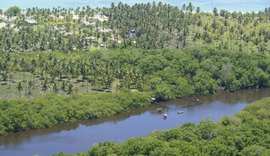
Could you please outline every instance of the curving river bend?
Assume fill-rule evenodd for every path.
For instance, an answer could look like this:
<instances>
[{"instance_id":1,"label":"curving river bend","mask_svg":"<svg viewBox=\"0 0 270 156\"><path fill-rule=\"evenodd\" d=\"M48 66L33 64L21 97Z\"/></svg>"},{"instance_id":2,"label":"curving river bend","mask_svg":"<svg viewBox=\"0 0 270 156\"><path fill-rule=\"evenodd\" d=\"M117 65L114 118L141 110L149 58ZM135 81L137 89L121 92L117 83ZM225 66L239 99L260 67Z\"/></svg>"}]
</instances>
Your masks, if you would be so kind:
<instances>
[{"instance_id":1,"label":"curving river bend","mask_svg":"<svg viewBox=\"0 0 270 156\"><path fill-rule=\"evenodd\" d=\"M244 90L233 93L224 92L214 95L199 97L201 104L195 103L194 98L179 99L167 102L161 103L142 109L135 110L131 112L103 119L79 121L77 122L62 124L55 127L18 133L0 137L0 156L29 156L37 154L41 156L45 156L60 152L69 153L75 153L85 151L87 151L94 143L108 141L112 141L119 142L128 138L144 136L155 130L162 130L172 128L188 122L198 123L204 119L209 118L215 122L225 115L232 115L245 107L246 105L262 98L270 96L270 89L258 89L256 90ZM162 107L168 115L168 118L164 121L162 113L158 113L155 109L159 107ZM176 114L180 111L184 111L184 114Z\"/></svg>"}]
</instances>

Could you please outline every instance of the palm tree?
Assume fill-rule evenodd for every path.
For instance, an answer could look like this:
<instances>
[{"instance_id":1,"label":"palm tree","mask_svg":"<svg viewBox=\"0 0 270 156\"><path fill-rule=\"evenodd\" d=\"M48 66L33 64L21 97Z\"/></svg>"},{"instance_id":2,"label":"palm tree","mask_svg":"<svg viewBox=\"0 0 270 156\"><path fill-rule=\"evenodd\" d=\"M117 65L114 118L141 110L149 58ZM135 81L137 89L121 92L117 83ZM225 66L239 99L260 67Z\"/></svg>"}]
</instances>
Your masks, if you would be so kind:
<instances>
[{"instance_id":1,"label":"palm tree","mask_svg":"<svg viewBox=\"0 0 270 156\"><path fill-rule=\"evenodd\" d=\"M68 89L68 94L74 93L73 92L73 85L71 84L69 84Z\"/></svg>"},{"instance_id":2,"label":"palm tree","mask_svg":"<svg viewBox=\"0 0 270 156\"><path fill-rule=\"evenodd\" d=\"M54 82L53 85L53 92L56 93L58 92L58 86L56 82Z\"/></svg>"},{"instance_id":3,"label":"palm tree","mask_svg":"<svg viewBox=\"0 0 270 156\"><path fill-rule=\"evenodd\" d=\"M28 91L27 93L28 99L32 93L31 90L33 86L33 83L31 79L29 82L28 80Z\"/></svg>"},{"instance_id":4,"label":"palm tree","mask_svg":"<svg viewBox=\"0 0 270 156\"><path fill-rule=\"evenodd\" d=\"M48 81L46 77L44 81L42 84L42 89L44 92L47 91L48 87Z\"/></svg>"},{"instance_id":5,"label":"palm tree","mask_svg":"<svg viewBox=\"0 0 270 156\"><path fill-rule=\"evenodd\" d=\"M19 97L21 97L21 92L23 89L22 83L20 81L17 86L17 89L19 93Z\"/></svg>"}]
</instances>

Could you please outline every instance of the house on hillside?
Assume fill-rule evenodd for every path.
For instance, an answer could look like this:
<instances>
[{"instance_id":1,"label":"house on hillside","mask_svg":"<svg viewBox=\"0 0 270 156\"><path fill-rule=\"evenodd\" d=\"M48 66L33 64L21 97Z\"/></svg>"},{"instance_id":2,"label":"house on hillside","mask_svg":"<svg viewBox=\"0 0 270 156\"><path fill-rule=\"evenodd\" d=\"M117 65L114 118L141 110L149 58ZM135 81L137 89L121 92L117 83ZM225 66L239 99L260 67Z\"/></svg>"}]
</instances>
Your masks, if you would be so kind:
<instances>
[{"instance_id":1,"label":"house on hillside","mask_svg":"<svg viewBox=\"0 0 270 156\"><path fill-rule=\"evenodd\" d=\"M108 17L104 15L97 14L93 16L92 19L97 20L101 22L108 21L109 18Z\"/></svg>"},{"instance_id":2,"label":"house on hillside","mask_svg":"<svg viewBox=\"0 0 270 156\"><path fill-rule=\"evenodd\" d=\"M129 36L132 37L137 37L138 33L136 30L137 29L131 29L130 33L129 31Z\"/></svg>"},{"instance_id":3,"label":"house on hillside","mask_svg":"<svg viewBox=\"0 0 270 156\"><path fill-rule=\"evenodd\" d=\"M73 15L72 18L72 19L76 21L80 19L81 18L77 15Z\"/></svg>"},{"instance_id":4,"label":"house on hillside","mask_svg":"<svg viewBox=\"0 0 270 156\"><path fill-rule=\"evenodd\" d=\"M25 19L25 23L26 22L30 24L36 24L38 22L36 20L32 19Z\"/></svg>"}]
</instances>

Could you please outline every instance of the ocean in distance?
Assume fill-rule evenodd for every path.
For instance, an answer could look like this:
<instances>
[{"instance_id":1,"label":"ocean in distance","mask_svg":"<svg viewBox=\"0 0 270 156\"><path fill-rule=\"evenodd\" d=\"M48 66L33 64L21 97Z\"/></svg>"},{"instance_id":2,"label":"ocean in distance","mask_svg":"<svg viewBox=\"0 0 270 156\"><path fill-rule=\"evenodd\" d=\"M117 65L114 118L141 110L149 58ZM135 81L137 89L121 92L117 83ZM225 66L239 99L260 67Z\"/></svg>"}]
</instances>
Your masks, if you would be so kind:
<instances>
[{"instance_id":1,"label":"ocean in distance","mask_svg":"<svg viewBox=\"0 0 270 156\"><path fill-rule=\"evenodd\" d=\"M113 3L117 4L117 3L121 2L126 3L130 5L132 5L136 3L142 3L153 2L153 0L0 0L0 9L5 10L10 7L16 5L24 9L29 8L35 7L44 8L51 8L61 6L59 7L68 8L73 8L86 6L88 5L93 8L100 7L108 7ZM176 6L180 7L184 4L188 4L190 2L194 5L199 7L204 11L212 11L212 4L213 2L213 6L219 9L224 9L232 11L238 11L247 12L256 11L254 12L262 11L266 8L270 7L270 0L158 0L155 2L161 2L170 4Z\"/></svg>"}]
</instances>

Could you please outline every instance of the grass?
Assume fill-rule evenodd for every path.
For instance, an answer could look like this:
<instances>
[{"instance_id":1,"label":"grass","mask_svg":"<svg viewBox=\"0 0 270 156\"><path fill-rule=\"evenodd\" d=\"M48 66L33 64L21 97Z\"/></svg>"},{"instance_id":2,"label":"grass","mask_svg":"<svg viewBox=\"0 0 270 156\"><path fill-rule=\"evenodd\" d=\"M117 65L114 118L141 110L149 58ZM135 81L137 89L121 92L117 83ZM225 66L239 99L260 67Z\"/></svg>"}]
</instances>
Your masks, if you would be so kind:
<instances>
[{"instance_id":1,"label":"grass","mask_svg":"<svg viewBox=\"0 0 270 156\"><path fill-rule=\"evenodd\" d=\"M49 83L49 87L46 91L42 90L42 84L43 80L41 80L39 76L34 76L30 73L26 72L17 72L13 74L13 76L12 80L4 81L0 81L0 98L3 99L8 99L21 98L26 97L31 98L48 94L53 92L53 85ZM84 82L80 82L80 79L71 79L65 80L73 85L74 92L81 93L81 94L88 93L93 93L100 92L101 88L95 87L97 88L93 88L90 84L91 83ZM66 92L62 91L61 88L61 84L63 80L57 80L58 87L59 89L58 93L61 94L66 94ZM30 81L34 82L33 83L33 88L32 86L30 90L31 94L28 94L29 88L28 82ZM17 88L20 81L22 84L22 88L24 88L20 91L19 92Z\"/></svg>"}]
</instances>

